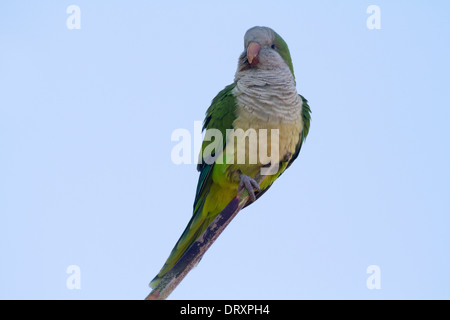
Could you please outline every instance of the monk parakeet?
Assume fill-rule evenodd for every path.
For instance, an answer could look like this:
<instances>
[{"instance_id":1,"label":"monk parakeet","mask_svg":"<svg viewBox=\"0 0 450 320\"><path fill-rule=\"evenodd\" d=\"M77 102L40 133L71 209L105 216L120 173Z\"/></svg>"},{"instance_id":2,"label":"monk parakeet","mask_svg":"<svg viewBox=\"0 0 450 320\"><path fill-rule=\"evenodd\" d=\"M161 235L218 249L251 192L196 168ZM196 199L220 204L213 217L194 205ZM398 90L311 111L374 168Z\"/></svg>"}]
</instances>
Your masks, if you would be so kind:
<instances>
[{"instance_id":1,"label":"monk parakeet","mask_svg":"<svg viewBox=\"0 0 450 320\"><path fill-rule=\"evenodd\" d=\"M256 200L269 189L272 184L293 162L298 156L303 142L306 138L310 127L310 109L305 98L297 93L293 66L288 46L281 36L270 28L257 26L248 30L244 37L244 50L240 56L234 82L218 93L207 110L202 130L217 129L223 134L223 148L219 148L212 161L203 153L210 144L219 142L203 140L201 159L196 169L200 172L193 209L193 215L163 267L150 284L153 289L182 256L189 247L237 194L245 188L249 195L250 203ZM269 164L259 161L249 161L249 152L252 148L252 143L261 147L262 134L266 134L266 150L269 154L274 147L277 155L276 159L271 158ZM255 131L257 139L248 139L245 135L240 139L246 139L245 150L239 150L238 143L229 143L238 136L232 134L239 129L246 132L250 129ZM259 183L254 179L264 167L271 166L277 164L275 172L268 172ZM224 160L225 156L238 156L238 151L245 151L245 161L232 161ZM269 131L277 130L278 135L272 136Z\"/></svg>"}]
</instances>

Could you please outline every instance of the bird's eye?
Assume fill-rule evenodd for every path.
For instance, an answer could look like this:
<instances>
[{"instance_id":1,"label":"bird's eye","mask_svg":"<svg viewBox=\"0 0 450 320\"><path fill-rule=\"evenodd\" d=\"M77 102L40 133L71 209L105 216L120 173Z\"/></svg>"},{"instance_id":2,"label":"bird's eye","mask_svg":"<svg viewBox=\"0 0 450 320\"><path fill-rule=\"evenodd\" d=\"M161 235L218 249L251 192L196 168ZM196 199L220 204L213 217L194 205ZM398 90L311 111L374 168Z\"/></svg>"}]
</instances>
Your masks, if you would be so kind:
<instances>
[{"instance_id":1,"label":"bird's eye","mask_svg":"<svg viewBox=\"0 0 450 320\"><path fill-rule=\"evenodd\" d=\"M271 46L272 49L275 49L276 47L273 43Z\"/></svg>"}]
</instances>

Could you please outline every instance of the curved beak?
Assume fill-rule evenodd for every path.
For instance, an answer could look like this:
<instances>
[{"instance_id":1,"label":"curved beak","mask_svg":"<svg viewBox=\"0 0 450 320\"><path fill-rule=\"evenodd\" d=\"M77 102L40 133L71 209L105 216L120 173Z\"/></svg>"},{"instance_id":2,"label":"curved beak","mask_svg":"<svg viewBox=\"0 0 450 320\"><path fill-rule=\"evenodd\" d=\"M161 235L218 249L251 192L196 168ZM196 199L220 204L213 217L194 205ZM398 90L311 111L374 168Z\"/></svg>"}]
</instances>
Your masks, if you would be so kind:
<instances>
[{"instance_id":1,"label":"curved beak","mask_svg":"<svg viewBox=\"0 0 450 320\"><path fill-rule=\"evenodd\" d=\"M256 42L250 42L247 48L247 59L250 64L250 65L255 66L259 63L259 59L258 56L261 49L261 45Z\"/></svg>"}]
</instances>

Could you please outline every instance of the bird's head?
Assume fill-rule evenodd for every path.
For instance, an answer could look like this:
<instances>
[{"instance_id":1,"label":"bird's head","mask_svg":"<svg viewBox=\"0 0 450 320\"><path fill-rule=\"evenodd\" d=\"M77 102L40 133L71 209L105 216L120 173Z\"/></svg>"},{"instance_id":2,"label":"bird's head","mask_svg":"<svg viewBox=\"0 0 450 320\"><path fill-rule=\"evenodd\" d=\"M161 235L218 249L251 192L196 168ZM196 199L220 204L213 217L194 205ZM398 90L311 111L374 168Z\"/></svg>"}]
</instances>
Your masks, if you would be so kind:
<instances>
[{"instance_id":1,"label":"bird's head","mask_svg":"<svg viewBox=\"0 0 450 320\"><path fill-rule=\"evenodd\" d=\"M294 77L293 66L289 50L287 45L283 38L270 28L266 27L255 26L247 31L244 37L244 51L240 56L238 70L243 70L251 68L270 69L284 68L287 65Z\"/></svg>"}]
</instances>

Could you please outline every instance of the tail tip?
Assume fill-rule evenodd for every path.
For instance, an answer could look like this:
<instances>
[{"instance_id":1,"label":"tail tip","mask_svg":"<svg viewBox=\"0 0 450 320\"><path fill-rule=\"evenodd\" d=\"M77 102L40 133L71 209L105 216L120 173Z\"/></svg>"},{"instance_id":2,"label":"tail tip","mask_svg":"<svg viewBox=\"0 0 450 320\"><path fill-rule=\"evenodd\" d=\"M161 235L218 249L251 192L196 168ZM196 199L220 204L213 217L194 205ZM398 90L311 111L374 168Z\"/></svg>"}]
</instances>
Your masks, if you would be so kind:
<instances>
[{"instance_id":1,"label":"tail tip","mask_svg":"<svg viewBox=\"0 0 450 320\"><path fill-rule=\"evenodd\" d=\"M149 287L152 289L153 289L157 286L161 279L159 276L157 276L149 283Z\"/></svg>"}]
</instances>

